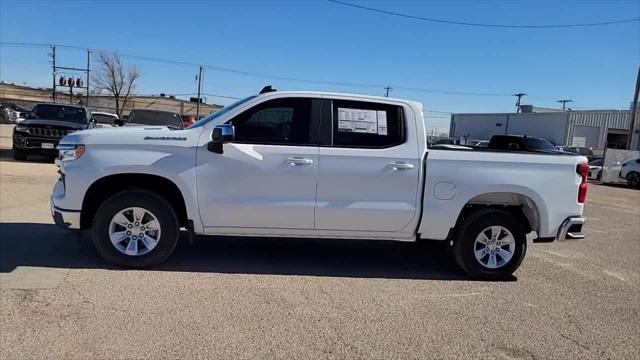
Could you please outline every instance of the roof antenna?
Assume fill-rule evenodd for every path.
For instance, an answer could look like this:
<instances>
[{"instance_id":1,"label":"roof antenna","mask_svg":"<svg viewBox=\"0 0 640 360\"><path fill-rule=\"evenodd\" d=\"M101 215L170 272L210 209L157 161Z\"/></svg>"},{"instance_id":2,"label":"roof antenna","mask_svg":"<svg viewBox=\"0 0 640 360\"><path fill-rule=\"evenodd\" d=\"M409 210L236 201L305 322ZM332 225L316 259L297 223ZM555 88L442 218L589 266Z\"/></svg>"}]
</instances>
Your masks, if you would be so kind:
<instances>
[{"instance_id":1,"label":"roof antenna","mask_svg":"<svg viewBox=\"0 0 640 360\"><path fill-rule=\"evenodd\" d=\"M268 93L270 92L274 92L278 90L274 89L273 89L271 85L266 85L259 93L260 94Z\"/></svg>"}]
</instances>

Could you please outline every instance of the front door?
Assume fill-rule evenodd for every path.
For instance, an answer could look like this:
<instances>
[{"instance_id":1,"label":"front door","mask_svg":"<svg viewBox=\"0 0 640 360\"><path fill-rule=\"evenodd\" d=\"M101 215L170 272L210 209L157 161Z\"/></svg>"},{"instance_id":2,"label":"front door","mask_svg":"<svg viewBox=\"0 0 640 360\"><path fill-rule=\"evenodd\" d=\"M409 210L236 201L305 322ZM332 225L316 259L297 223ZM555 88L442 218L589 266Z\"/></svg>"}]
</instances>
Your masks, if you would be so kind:
<instances>
[{"instance_id":1,"label":"front door","mask_svg":"<svg viewBox=\"0 0 640 360\"><path fill-rule=\"evenodd\" d=\"M330 145L321 147L319 154L318 185L316 201L316 229L321 230L387 232L402 232L419 214L420 195L419 182L421 170L421 159L419 155L415 128L407 132L407 126L415 126L415 121L407 121L404 107L395 105L345 100L332 100L332 106L323 106L323 110L329 109L330 113L323 113L323 134L331 134ZM328 122L331 128L325 127Z\"/></svg>"},{"instance_id":2,"label":"front door","mask_svg":"<svg viewBox=\"0 0 640 360\"><path fill-rule=\"evenodd\" d=\"M223 154L209 152L205 145L198 149L197 182L200 213L205 227L314 229L314 212L318 162L317 127L312 125L320 116L311 116L319 101L308 98L282 98L265 101L240 114L229 122L235 126L235 140L223 146Z\"/></svg>"}]
</instances>

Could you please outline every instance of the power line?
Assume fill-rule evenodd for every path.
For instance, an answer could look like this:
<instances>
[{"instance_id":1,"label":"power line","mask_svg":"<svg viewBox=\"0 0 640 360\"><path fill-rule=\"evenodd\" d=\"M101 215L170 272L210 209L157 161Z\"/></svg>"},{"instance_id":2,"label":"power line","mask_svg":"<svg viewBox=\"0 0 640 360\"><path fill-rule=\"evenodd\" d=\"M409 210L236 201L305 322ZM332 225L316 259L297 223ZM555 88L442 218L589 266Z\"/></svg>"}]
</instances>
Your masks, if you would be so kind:
<instances>
[{"instance_id":1,"label":"power line","mask_svg":"<svg viewBox=\"0 0 640 360\"><path fill-rule=\"evenodd\" d=\"M337 86L380 89L387 87L410 92L433 93L449 95L464 96L499 97L506 97L511 96L511 93L473 92L469 92L439 89L411 87L380 84L372 84L319 80L253 72L213 65L201 64L183 61L158 58L117 52L121 56L136 59L196 67L202 66L206 69L237 74L247 76L272 79L286 81ZM101 49L93 49L84 47L56 44L30 43L0 42L1 46L30 46L49 47L54 46L61 48L86 51L86 50L97 51L101 51Z\"/></svg>"},{"instance_id":2,"label":"power line","mask_svg":"<svg viewBox=\"0 0 640 360\"><path fill-rule=\"evenodd\" d=\"M479 23L468 22L430 18L412 15L374 8L337 0L326 0L328 1L337 4L349 7L400 17L424 21L456 25L491 28L510 28L514 29L519 28L533 29L554 28L563 28L586 27L601 26L626 23L640 21L640 18L634 18L608 21L588 23L555 24L547 25L515 25L501 24Z\"/></svg>"}]
</instances>

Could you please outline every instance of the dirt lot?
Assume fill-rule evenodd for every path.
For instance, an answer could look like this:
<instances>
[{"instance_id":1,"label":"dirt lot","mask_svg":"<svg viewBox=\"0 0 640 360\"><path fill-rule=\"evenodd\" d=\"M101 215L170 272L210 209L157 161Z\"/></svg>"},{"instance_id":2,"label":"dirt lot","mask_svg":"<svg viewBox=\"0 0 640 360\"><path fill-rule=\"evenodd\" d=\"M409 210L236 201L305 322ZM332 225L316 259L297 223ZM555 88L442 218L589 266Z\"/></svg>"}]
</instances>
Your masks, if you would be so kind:
<instances>
[{"instance_id":1,"label":"dirt lot","mask_svg":"<svg viewBox=\"0 0 640 360\"><path fill-rule=\"evenodd\" d=\"M528 255L513 281L495 283L471 281L458 271L440 244L300 240L212 239L200 240L192 248L184 241L165 265L149 271L117 270L100 261L87 236L79 243L73 235L52 225L47 200L56 177L56 166L43 162L11 162L4 130L0 152L0 359L87 358L115 359L242 358L468 358L526 359L589 358L636 359L640 351L640 191L591 184L587 201L586 240L530 246Z\"/></svg>"}]
</instances>

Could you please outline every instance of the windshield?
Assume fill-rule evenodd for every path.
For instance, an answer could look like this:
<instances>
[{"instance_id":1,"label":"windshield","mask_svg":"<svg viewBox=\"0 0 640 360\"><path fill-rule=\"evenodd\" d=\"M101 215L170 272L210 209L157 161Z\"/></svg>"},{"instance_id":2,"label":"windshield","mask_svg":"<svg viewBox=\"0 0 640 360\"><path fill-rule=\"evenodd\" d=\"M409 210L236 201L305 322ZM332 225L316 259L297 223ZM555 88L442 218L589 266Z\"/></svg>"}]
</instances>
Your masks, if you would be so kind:
<instances>
[{"instance_id":1,"label":"windshield","mask_svg":"<svg viewBox=\"0 0 640 360\"><path fill-rule=\"evenodd\" d=\"M110 124L112 124L115 119L117 119L117 117L109 115L103 114L98 114L94 113L93 112L92 117L97 123Z\"/></svg>"},{"instance_id":2,"label":"windshield","mask_svg":"<svg viewBox=\"0 0 640 360\"><path fill-rule=\"evenodd\" d=\"M72 106L50 105L38 105L33 109L32 113L36 118L40 119L64 121L68 122L85 123L87 122L86 113L84 108Z\"/></svg>"},{"instance_id":3,"label":"windshield","mask_svg":"<svg viewBox=\"0 0 640 360\"><path fill-rule=\"evenodd\" d=\"M223 115L231 110L248 101L256 97L256 95L253 95L238 101L220 109L212 114L186 128L190 129L198 127L203 125Z\"/></svg>"},{"instance_id":4,"label":"windshield","mask_svg":"<svg viewBox=\"0 0 640 360\"><path fill-rule=\"evenodd\" d=\"M545 139L541 138L532 138L526 137L528 138L524 138L524 141L528 150L551 150L556 151L557 149L551 142Z\"/></svg>"},{"instance_id":5,"label":"windshield","mask_svg":"<svg viewBox=\"0 0 640 360\"><path fill-rule=\"evenodd\" d=\"M128 122L133 124L154 125L173 126L178 127L182 127L182 119L180 115L175 113L156 111L135 110L129 115Z\"/></svg>"}]
</instances>

